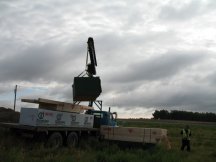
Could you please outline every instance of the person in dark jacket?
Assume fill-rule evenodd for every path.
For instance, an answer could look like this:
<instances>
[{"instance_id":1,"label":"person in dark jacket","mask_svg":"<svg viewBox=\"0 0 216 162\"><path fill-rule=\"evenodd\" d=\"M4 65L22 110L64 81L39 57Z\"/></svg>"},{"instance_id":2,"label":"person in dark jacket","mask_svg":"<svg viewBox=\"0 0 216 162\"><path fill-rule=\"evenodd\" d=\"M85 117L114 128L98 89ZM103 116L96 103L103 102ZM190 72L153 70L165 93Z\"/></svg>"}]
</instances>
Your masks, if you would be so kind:
<instances>
[{"instance_id":1,"label":"person in dark jacket","mask_svg":"<svg viewBox=\"0 0 216 162\"><path fill-rule=\"evenodd\" d=\"M181 130L182 140L181 150L183 151L185 147L187 147L187 151L190 151L191 150L190 145L190 141L191 131L188 125L187 124L185 128Z\"/></svg>"}]
</instances>

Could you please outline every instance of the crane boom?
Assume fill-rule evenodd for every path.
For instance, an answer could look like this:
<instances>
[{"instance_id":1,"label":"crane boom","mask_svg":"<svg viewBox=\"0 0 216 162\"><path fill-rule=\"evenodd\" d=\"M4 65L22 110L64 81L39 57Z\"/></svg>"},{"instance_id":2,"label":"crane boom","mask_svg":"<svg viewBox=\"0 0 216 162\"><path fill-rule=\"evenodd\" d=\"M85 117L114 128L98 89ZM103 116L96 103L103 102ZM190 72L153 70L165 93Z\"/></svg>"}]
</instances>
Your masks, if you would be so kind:
<instances>
[{"instance_id":1,"label":"crane boom","mask_svg":"<svg viewBox=\"0 0 216 162\"><path fill-rule=\"evenodd\" d=\"M87 64L87 66L86 70L90 76L95 75L96 75L96 69L97 63L96 56L95 52L94 41L92 37L89 37L88 40L87 45L88 43L88 53L90 57L90 62L91 63Z\"/></svg>"},{"instance_id":2,"label":"crane boom","mask_svg":"<svg viewBox=\"0 0 216 162\"><path fill-rule=\"evenodd\" d=\"M95 51L94 42L93 38L89 37L88 40L87 44L88 42L88 50L90 55L91 63L93 63L96 67L97 65L97 63Z\"/></svg>"}]
</instances>

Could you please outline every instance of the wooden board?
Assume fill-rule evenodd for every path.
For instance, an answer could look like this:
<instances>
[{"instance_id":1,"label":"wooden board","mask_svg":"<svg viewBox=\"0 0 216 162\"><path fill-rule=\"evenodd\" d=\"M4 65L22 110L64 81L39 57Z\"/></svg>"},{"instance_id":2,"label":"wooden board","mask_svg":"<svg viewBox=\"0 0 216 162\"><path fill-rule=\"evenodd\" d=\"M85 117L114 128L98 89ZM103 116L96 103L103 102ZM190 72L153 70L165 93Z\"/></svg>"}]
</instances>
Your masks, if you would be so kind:
<instances>
[{"instance_id":1,"label":"wooden board","mask_svg":"<svg viewBox=\"0 0 216 162\"><path fill-rule=\"evenodd\" d=\"M39 104L38 108L43 109L52 110L68 112L73 112L80 113L84 112L84 110L94 109L93 108L93 107L86 106L82 105L79 105L71 103L63 102L59 101L51 100L40 98L36 99L23 99L20 101L25 102L37 104Z\"/></svg>"},{"instance_id":2,"label":"wooden board","mask_svg":"<svg viewBox=\"0 0 216 162\"><path fill-rule=\"evenodd\" d=\"M167 131L166 129L154 128L145 128L127 127L119 127L105 126L101 126L101 134L104 138L105 139L109 140L124 141L132 142L149 143L160 143L162 139L166 137L167 135Z\"/></svg>"}]
</instances>

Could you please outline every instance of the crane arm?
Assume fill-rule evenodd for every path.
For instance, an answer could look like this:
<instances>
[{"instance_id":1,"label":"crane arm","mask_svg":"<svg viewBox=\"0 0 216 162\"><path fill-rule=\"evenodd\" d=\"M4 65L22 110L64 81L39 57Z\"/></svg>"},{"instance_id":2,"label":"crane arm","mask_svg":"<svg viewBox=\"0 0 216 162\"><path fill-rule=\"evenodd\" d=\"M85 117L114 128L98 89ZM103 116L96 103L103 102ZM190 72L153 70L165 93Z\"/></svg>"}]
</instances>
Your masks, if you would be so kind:
<instances>
[{"instance_id":1,"label":"crane arm","mask_svg":"<svg viewBox=\"0 0 216 162\"><path fill-rule=\"evenodd\" d=\"M89 37L88 40L87 45L88 43L88 53L90 57L90 62L91 63L87 64L87 70L85 70L89 73L88 74L92 76L92 75L96 75L96 69L97 63L95 49L94 45L94 41L92 37Z\"/></svg>"}]
</instances>

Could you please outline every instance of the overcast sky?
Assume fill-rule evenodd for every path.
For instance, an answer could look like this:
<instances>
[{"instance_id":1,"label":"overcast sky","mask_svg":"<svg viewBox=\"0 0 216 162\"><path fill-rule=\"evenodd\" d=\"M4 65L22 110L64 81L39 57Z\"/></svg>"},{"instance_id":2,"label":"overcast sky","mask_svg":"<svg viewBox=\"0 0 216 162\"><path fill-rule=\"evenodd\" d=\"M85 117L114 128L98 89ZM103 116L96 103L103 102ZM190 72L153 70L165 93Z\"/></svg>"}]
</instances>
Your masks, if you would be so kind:
<instances>
[{"instance_id":1,"label":"overcast sky","mask_svg":"<svg viewBox=\"0 0 216 162\"><path fill-rule=\"evenodd\" d=\"M42 0L38 1L20 0L0 0L0 106L13 107L13 86L18 85L18 93L17 110L24 104L20 102L20 98L44 98L72 102L72 88L73 78L81 73L85 67L88 36L94 38L96 52L98 64L97 75L101 77L103 94L98 98L103 100L104 110L111 106L113 111L119 112L119 117L151 117L152 112L156 109L181 110L216 113L216 52L216 0L210 0L104 0Z\"/></svg>"}]
</instances>

